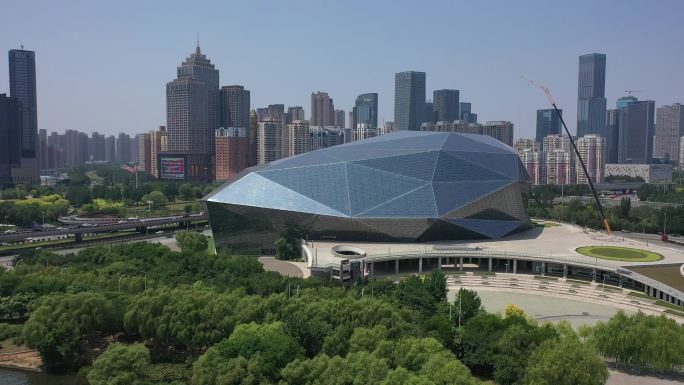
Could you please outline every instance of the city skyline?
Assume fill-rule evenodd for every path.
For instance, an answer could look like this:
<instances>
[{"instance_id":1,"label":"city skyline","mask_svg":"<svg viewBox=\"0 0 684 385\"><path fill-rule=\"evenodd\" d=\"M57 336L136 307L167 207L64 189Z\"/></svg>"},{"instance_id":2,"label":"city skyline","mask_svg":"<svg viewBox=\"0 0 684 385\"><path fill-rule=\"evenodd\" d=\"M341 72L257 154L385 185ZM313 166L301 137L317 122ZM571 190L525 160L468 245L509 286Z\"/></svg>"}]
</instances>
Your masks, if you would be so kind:
<instances>
[{"instance_id":1,"label":"city skyline","mask_svg":"<svg viewBox=\"0 0 684 385\"><path fill-rule=\"evenodd\" d=\"M349 2L348 6L311 4L293 18L308 21L291 33L323 26L331 32L325 35L326 41L335 41L336 45L302 44L303 55L330 57L325 67L259 59L264 43L277 54L287 51L286 45L271 44L272 35L257 28L249 28L250 34L242 39L235 39L233 34L249 25L264 27L268 23L298 24L292 20L280 22L276 17L285 5L272 2L263 7L252 7L248 4L231 4L230 14L251 13L254 17L238 18L227 29L219 20L227 6L206 4L217 9L207 20L193 17L186 23L173 23L186 15L173 6L155 8L152 3L132 10L133 4L86 6L65 5L55 9L49 4L37 8L27 1L4 6L11 12L36 14L28 23L31 28L12 20L0 27L3 35L2 50L16 49L23 43L26 49L36 51L38 78L39 128L62 132L67 129L108 134L145 132L165 123L164 84L171 78L179 57L185 56L194 47L198 31L202 49L221 71L221 84L239 84L252 91L252 108L277 103L306 106L309 94L319 89L334 96L337 108L351 112L356 95L376 91L379 95L378 125L393 120L393 73L410 70L427 72L427 95L436 89L451 88L460 90L462 99L472 102L480 121L509 120L516 125L516 137L532 137L535 125L535 110L549 107L542 93L520 80L522 74L548 85L569 118L576 115L577 56L592 52L607 54L606 98L609 107L628 89L643 90L638 98L656 100L656 107L683 101L684 79L674 76L684 63L684 54L666 47L675 47L682 29L674 16L684 5L678 2L660 2L655 5L637 4L615 7L616 2L591 3L597 12L587 16L587 25L578 31L572 21L588 3L558 4L535 3L537 7L516 7L510 4L468 5L471 14L484 14L499 21L497 28L480 31L470 39L458 39L460 46L450 50L435 50L435 44L444 44L455 35L467 36L477 23L477 18L460 22L447 30L439 23L464 5L433 1L433 6L444 10L434 17L436 43L425 43L426 34L406 31L386 20L396 16L400 20L407 19L411 13L403 7L390 7L384 3L374 4L358 15L359 2ZM364 69L350 68L338 53L354 45L353 36L337 31L346 14L374 22L375 43L360 51L370 60L364 60ZM551 10L569 16L553 20L557 40L551 41L537 31L552 24L533 15ZM323 23L314 16L330 11L333 7L340 20ZM82 65L74 66L69 51L77 44L80 48ZM658 14L660 27L657 31L648 28L648 14ZM118 114L110 105L124 106L131 114ZM413 46L410 54L399 49L399 41ZM166 21L160 25L141 23L147 18ZM638 32L627 41L623 32L625 28ZM131 13L136 13L129 28L122 28ZM616 16L610 19L601 18L602 9ZM8 91L7 81L0 81L0 93ZM574 132L575 119L569 119L569 128ZM111 35L112 30L126 30L124 34ZM6 63L1 63L0 72L7 74ZM78 114L64 113L78 108L84 109ZM640 50L626 49L627 44L639 46ZM324 37L309 36L313 43ZM70 20L79 21L67 28ZM56 35L45 32L57 29ZM599 45L595 36L603 37Z\"/></svg>"}]
</instances>

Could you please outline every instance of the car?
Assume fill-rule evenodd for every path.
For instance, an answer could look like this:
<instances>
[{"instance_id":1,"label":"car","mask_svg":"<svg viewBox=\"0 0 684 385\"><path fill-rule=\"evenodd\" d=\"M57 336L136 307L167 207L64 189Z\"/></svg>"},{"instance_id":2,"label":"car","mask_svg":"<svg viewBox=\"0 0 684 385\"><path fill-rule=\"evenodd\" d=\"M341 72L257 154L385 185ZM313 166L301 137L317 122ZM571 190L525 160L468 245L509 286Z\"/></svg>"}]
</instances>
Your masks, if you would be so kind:
<instances>
[{"instance_id":1,"label":"car","mask_svg":"<svg viewBox=\"0 0 684 385\"><path fill-rule=\"evenodd\" d=\"M124 224L128 222L125 220L120 220L116 223L119 224Z\"/></svg>"},{"instance_id":2,"label":"car","mask_svg":"<svg viewBox=\"0 0 684 385\"><path fill-rule=\"evenodd\" d=\"M7 230L2 233L6 235L11 234L16 234L16 230Z\"/></svg>"}]
</instances>

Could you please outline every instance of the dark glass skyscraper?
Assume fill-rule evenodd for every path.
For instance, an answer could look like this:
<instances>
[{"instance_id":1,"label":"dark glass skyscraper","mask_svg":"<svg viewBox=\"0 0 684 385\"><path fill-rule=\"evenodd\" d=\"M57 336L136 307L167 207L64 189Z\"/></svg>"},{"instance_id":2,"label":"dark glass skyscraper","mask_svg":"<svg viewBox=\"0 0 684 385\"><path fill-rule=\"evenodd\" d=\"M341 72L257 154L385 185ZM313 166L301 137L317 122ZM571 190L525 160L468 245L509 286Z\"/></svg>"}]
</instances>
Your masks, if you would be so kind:
<instances>
[{"instance_id":1,"label":"dark glass skyscraper","mask_svg":"<svg viewBox=\"0 0 684 385\"><path fill-rule=\"evenodd\" d=\"M535 140L539 143L543 143L544 136L562 134L562 127L560 118L554 109L541 109L537 110L536 129L536 133ZM559 111L562 116L562 110Z\"/></svg>"},{"instance_id":2,"label":"dark glass skyscraper","mask_svg":"<svg viewBox=\"0 0 684 385\"><path fill-rule=\"evenodd\" d=\"M420 130L420 126L425 116L426 76L425 72L408 71L395 74L395 90L394 113L395 130L400 131L413 130L415 131Z\"/></svg>"},{"instance_id":3,"label":"dark glass skyscraper","mask_svg":"<svg viewBox=\"0 0 684 385\"><path fill-rule=\"evenodd\" d=\"M619 163L650 164L652 159L653 153L654 120L655 116L655 102L650 100L629 103L624 110L624 114L620 116L619 129L619 136L618 159Z\"/></svg>"},{"instance_id":4,"label":"dark glass skyscraper","mask_svg":"<svg viewBox=\"0 0 684 385\"><path fill-rule=\"evenodd\" d=\"M250 91L239 85L222 86L219 92L219 106L220 126L225 128L232 127L249 128L250 102Z\"/></svg>"},{"instance_id":5,"label":"dark glass skyscraper","mask_svg":"<svg viewBox=\"0 0 684 385\"><path fill-rule=\"evenodd\" d=\"M359 124L368 124L370 128L378 128L378 93L367 93L357 96L354 109L354 125Z\"/></svg>"},{"instance_id":6,"label":"dark glass skyscraper","mask_svg":"<svg viewBox=\"0 0 684 385\"><path fill-rule=\"evenodd\" d=\"M6 94L0 94L0 185L9 184L12 180L12 169L20 166L21 158L21 137L22 131L20 103L18 99L6 96Z\"/></svg>"},{"instance_id":7,"label":"dark glass skyscraper","mask_svg":"<svg viewBox=\"0 0 684 385\"><path fill-rule=\"evenodd\" d=\"M578 91L577 124L577 136L580 137L589 134L597 134L606 137L605 127L606 119L605 79L606 73L606 55L595 53L579 56Z\"/></svg>"},{"instance_id":8,"label":"dark glass skyscraper","mask_svg":"<svg viewBox=\"0 0 684 385\"><path fill-rule=\"evenodd\" d=\"M433 104L434 118L435 122L444 121L452 122L456 120L460 120L460 111L459 90L451 89L433 90Z\"/></svg>"}]
</instances>

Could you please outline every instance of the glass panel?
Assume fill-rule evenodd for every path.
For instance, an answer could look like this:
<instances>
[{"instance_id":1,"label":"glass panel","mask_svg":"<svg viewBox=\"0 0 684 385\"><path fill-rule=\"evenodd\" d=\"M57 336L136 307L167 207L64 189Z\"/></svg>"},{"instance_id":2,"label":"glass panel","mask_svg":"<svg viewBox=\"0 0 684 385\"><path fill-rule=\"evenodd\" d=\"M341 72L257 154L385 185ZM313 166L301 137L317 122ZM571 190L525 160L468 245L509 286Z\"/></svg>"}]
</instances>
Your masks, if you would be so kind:
<instances>
[{"instance_id":1,"label":"glass panel","mask_svg":"<svg viewBox=\"0 0 684 385\"><path fill-rule=\"evenodd\" d=\"M351 163L347 164L347 175L349 186L349 196L351 203L351 211L354 216L373 208L426 184L426 182L412 178L402 176Z\"/></svg>"},{"instance_id":2,"label":"glass panel","mask_svg":"<svg viewBox=\"0 0 684 385\"><path fill-rule=\"evenodd\" d=\"M373 159L354 162L354 163L380 170L411 177L427 181L431 181L434 173L439 152L435 151L424 152Z\"/></svg>"}]
</instances>

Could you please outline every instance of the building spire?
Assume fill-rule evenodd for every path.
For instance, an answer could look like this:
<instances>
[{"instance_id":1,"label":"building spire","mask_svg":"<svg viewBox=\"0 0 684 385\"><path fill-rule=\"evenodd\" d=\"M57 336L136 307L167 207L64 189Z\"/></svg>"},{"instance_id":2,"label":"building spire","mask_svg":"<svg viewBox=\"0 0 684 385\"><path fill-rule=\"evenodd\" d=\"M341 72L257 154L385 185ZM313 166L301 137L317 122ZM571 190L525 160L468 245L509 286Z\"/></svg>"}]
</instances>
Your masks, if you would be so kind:
<instances>
[{"instance_id":1,"label":"building spire","mask_svg":"<svg viewBox=\"0 0 684 385\"><path fill-rule=\"evenodd\" d=\"M199 56L201 54L199 38L199 32L197 32L197 40L196 51L196 55Z\"/></svg>"}]
</instances>

